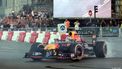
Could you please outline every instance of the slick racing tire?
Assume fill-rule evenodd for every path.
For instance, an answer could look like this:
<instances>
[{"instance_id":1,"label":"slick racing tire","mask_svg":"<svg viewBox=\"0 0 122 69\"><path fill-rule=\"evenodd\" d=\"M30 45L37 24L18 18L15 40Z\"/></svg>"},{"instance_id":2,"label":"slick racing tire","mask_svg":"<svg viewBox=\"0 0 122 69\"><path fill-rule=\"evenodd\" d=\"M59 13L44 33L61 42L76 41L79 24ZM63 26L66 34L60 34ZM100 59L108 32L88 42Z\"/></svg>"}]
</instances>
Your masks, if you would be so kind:
<instances>
[{"instance_id":1,"label":"slick racing tire","mask_svg":"<svg viewBox=\"0 0 122 69\"><path fill-rule=\"evenodd\" d=\"M75 46L71 46L70 52L71 50L71 55L70 56L72 61L80 61L83 57L84 53L84 49L82 45L78 44Z\"/></svg>"},{"instance_id":2,"label":"slick racing tire","mask_svg":"<svg viewBox=\"0 0 122 69\"><path fill-rule=\"evenodd\" d=\"M28 56L32 56L33 52L39 52L43 51L43 48L40 48L44 46L40 46L39 47L40 43L35 43L33 44L32 44L30 49L28 53Z\"/></svg>"},{"instance_id":3,"label":"slick racing tire","mask_svg":"<svg viewBox=\"0 0 122 69\"><path fill-rule=\"evenodd\" d=\"M94 47L94 52L97 58L105 58L107 53L107 46L104 41L100 41L96 42L96 45Z\"/></svg>"},{"instance_id":4,"label":"slick racing tire","mask_svg":"<svg viewBox=\"0 0 122 69\"><path fill-rule=\"evenodd\" d=\"M34 52L39 52L43 51L43 46L40 46L40 43L36 43L32 44L32 45L29 52L30 56L30 58L34 61L38 61L42 59L43 58L33 58L32 55Z\"/></svg>"},{"instance_id":5,"label":"slick racing tire","mask_svg":"<svg viewBox=\"0 0 122 69\"><path fill-rule=\"evenodd\" d=\"M32 45L30 49L29 53L36 52L38 47L40 43L36 43L32 44Z\"/></svg>"}]
</instances>

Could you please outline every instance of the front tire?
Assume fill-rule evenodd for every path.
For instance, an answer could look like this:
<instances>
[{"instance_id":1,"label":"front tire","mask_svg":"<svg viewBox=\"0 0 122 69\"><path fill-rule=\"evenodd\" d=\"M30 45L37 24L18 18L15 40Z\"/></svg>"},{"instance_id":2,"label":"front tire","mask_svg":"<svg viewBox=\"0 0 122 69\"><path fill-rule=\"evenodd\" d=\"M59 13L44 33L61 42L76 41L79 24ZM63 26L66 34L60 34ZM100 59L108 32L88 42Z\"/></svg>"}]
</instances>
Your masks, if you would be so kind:
<instances>
[{"instance_id":1,"label":"front tire","mask_svg":"<svg viewBox=\"0 0 122 69\"><path fill-rule=\"evenodd\" d=\"M29 56L27 57L30 57L33 61L37 61L42 59L40 58L35 58L31 57L33 56L33 53L37 52L41 52L42 54L43 50L43 46L44 45L40 46L40 43L35 43L33 44L32 44L30 49L28 53Z\"/></svg>"},{"instance_id":2,"label":"front tire","mask_svg":"<svg viewBox=\"0 0 122 69\"><path fill-rule=\"evenodd\" d=\"M32 54L32 53L37 51L38 49L38 47L40 43L34 43L33 45L32 43L30 50L29 49L29 54L33 55Z\"/></svg>"},{"instance_id":3,"label":"front tire","mask_svg":"<svg viewBox=\"0 0 122 69\"><path fill-rule=\"evenodd\" d=\"M82 45L78 44L76 46L72 46L71 49L71 55L70 56L72 61L80 61L83 57L84 53L84 49Z\"/></svg>"}]
</instances>

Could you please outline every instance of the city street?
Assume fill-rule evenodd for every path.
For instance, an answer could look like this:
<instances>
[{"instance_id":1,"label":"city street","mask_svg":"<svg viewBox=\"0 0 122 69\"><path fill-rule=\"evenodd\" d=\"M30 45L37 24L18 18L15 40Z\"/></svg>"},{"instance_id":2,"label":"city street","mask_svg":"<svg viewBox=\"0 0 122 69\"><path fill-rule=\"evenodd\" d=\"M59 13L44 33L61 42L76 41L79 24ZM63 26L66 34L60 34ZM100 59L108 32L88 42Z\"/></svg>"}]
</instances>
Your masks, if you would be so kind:
<instances>
[{"instance_id":1,"label":"city street","mask_svg":"<svg viewBox=\"0 0 122 69\"><path fill-rule=\"evenodd\" d=\"M29 51L30 45L31 44L27 43L14 42L8 41L0 41L0 69L122 69L122 49L121 51L122 47L121 45L122 39L120 38L113 37L109 38L103 38L100 40L105 40L107 42L108 48L108 52L107 57L103 59L104 58L98 58L92 57L86 58L78 62L66 61L65 60L63 61L50 60L48 61L43 60L43 61L34 62L30 59L27 59L23 58L26 51L27 53L28 49Z\"/></svg>"}]
</instances>

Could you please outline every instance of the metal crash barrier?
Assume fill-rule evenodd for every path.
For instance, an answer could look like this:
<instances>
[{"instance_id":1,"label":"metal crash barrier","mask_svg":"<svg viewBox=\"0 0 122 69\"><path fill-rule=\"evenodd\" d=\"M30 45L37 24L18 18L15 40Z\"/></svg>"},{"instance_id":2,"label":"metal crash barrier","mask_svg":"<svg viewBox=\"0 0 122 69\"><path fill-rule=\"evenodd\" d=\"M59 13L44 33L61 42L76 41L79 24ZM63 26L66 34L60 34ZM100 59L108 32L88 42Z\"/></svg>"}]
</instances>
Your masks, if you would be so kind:
<instances>
[{"instance_id":1,"label":"metal crash barrier","mask_svg":"<svg viewBox=\"0 0 122 69\"><path fill-rule=\"evenodd\" d=\"M91 37L91 35L96 34L98 37L100 34L100 28L98 27L83 27L81 28L77 31L79 35L86 36L90 37L89 36Z\"/></svg>"},{"instance_id":2,"label":"metal crash barrier","mask_svg":"<svg viewBox=\"0 0 122 69\"><path fill-rule=\"evenodd\" d=\"M119 35L119 28L117 27L103 27L102 30L102 37L118 37Z\"/></svg>"}]
</instances>

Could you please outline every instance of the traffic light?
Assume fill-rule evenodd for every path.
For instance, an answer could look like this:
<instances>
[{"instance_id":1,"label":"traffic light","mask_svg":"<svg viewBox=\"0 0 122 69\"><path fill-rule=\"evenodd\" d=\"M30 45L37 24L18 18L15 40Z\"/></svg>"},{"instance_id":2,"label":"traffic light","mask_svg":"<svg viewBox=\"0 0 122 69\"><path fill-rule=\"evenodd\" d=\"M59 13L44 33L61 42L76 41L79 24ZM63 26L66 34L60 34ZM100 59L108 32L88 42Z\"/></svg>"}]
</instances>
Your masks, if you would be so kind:
<instances>
[{"instance_id":1,"label":"traffic light","mask_svg":"<svg viewBox=\"0 0 122 69\"><path fill-rule=\"evenodd\" d=\"M94 12L97 13L98 11L98 6L94 6Z\"/></svg>"}]
</instances>

